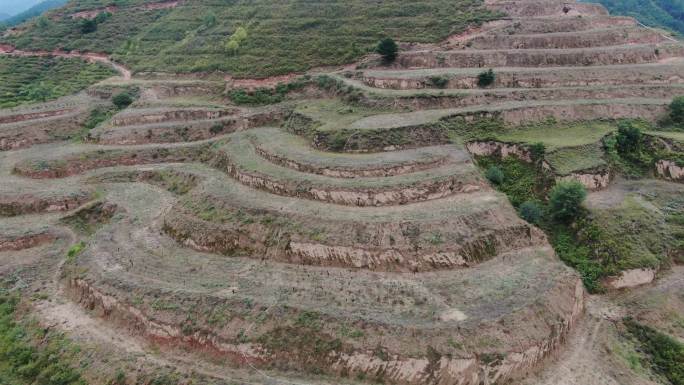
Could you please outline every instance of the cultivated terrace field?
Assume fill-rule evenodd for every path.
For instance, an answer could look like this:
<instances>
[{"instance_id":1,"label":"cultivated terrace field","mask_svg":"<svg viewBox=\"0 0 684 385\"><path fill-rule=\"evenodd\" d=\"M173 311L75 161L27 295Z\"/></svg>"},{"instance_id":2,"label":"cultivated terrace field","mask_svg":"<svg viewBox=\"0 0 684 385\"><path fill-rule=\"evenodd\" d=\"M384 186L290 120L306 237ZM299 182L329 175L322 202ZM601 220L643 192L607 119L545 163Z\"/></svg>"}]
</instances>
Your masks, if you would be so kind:
<instances>
[{"instance_id":1,"label":"cultivated terrace field","mask_svg":"<svg viewBox=\"0 0 684 385\"><path fill-rule=\"evenodd\" d=\"M3 33L0 49L0 384L108 385L361 384L436 385L522 384L529 385L684 385L684 45L627 17L609 15L603 5L550 0L422 1L214 1L76 0Z\"/></svg>"}]
</instances>

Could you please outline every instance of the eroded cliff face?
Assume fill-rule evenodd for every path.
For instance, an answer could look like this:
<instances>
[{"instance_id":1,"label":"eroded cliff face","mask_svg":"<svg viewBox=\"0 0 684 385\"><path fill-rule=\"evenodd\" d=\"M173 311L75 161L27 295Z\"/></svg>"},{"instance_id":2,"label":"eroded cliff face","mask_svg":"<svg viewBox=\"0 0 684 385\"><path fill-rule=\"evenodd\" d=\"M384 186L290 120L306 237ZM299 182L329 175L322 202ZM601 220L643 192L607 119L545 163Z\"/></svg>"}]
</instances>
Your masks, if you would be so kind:
<instances>
[{"instance_id":1,"label":"eroded cliff face","mask_svg":"<svg viewBox=\"0 0 684 385\"><path fill-rule=\"evenodd\" d=\"M631 288L651 283L655 278L656 270L652 269L632 269L630 270L625 270L618 275L613 277L610 277L605 280L605 284L610 288L615 289L620 289Z\"/></svg>"},{"instance_id":2,"label":"eroded cliff face","mask_svg":"<svg viewBox=\"0 0 684 385\"><path fill-rule=\"evenodd\" d=\"M612 179L611 174L609 170L599 170L592 173L586 172L588 173L579 172L557 178L557 180L564 181L578 181L590 191L594 191L604 189L608 187Z\"/></svg>"},{"instance_id":3,"label":"eroded cliff face","mask_svg":"<svg viewBox=\"0 0 684 385\"><path fill-rule=\"evenodd\" d=\"M684 166L678 165L675 161L669 160L660 160L655 165L656 169L656 173L658 176L669 180L682 182L684 179Z\"/></svg>"}]
</instances>

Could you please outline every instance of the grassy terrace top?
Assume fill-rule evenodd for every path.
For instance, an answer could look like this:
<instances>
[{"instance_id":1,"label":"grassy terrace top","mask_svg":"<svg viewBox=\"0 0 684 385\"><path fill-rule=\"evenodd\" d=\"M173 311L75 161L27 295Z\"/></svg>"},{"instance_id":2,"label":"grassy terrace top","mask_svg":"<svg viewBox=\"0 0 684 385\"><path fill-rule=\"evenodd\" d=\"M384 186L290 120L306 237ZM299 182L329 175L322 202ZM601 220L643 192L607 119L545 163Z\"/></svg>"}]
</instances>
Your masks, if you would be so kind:
<instances>
[{"instance_id":1,"label":"grassy terrace top","mask_svg":"<svg viewBox=\"0 0 684 385\"><path fill-rule=\"evenodd\" d=\"M317 150L312 148L309 141L300 136L294 135L277 128L257 128L249 131L249 135L255 136L258 147L267 153L296 162L300 164L337 169L354 169L359 170L398 166L405 164L430 164L446 157L460 162L464 162L469 159L468 153L453 146L436 146L413 149L366 154L362 153L358 154L338 153Z\"/></svg>"},{"instance_id":2,"label":"grassy terrace top","mask_svg":"<svg viewBox=\"0 0 684 385\"><path fill-rule=\"evenodd\" d=\"M461 114L483 111L494 112L520 108L540 106L564 106L569 104L580 105L605 104L643 104L658 105L669 104L670 100L664 99L632 98L623 98L625 99L603 100L560 100L538 101L517 101L507 102L483 106L476 106L461 108L426 110L404 113L384 114L368 116L357 120L350 124L348 128L362 130L378 130L395 128L416 126L434 123L442 119Z\"/></svg>"},{"instance_id":3,"label":"grassy terrace top","mask_svg":"<svg viewBox=\"0 0 684 385\"><path fill-rule=\"evenodd\" d=\"M303 0L266 0L236 1L202 0L187 2L171 9L144 10L138 7L142 1L123 1L109 18L100 23L94 32L82 33L79 21L68 16L77 11L101 8L111 2L86 0L75 0L53 14L53 18L47 23L32 22L19 34L1 39L22 49L64 49L106 52L137 71L198 72L221 70L240 76L266 76L306 70L314 66L335 65L351 61L369 51L381 37L388 35L404 42L435 42L462 31L470 25L493 19L495 15L478 0L421 0L408 3L398 0L375 2L356 0L314 2ZM227 43L240 26L244 28L246 36L229 49Z\"/></svg>"},{"instance_id":4,"label":"grassy terrace top","mask_svg":"<svg viewBox=\"0 0 684 385\"><path fill-rule=\"evenodd\" d=\"M403 186L424 182L438 180L456 176L461 180L476 183L478 179L475 172L475 168L471 163L464 163L466 158L461 150L454 146L450 150L454 155L451 162L441 166L408 174L389 177L375 177L348 179L344 178L337 178L301 172L269 162L256 154L254 146L251 142L252 135L249 131L233 135L227 143L219 148L233 160L237 167L247 172L264 175L271 180L295 183L303 185L328 186L343 188L359 188L374 189ZM330 165L335 165L331 161Z\"/></svg>"}]
</instances>

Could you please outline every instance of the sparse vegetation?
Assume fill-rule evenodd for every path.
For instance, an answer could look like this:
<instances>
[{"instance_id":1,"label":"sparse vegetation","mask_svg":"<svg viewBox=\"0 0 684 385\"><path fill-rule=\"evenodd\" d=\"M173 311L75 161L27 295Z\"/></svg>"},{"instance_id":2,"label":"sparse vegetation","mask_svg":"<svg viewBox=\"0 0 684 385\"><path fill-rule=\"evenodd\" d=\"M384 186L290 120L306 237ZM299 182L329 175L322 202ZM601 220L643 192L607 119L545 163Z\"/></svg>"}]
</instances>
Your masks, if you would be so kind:
<instances>
[{"instance_id":1,"label":"sparse vegetation","mask_svg":"<svg viewBox=\"0 0 684 385\"><path fill-rule=\"evenodd\" d=\"M684 385L684 344L669 336L651 327L642 324L629 317L622 320L629 334L639 342L641 347L648 356L648 360L647 364L656 372L664 376L673 385Z\"/></svg>"}]
</instances>

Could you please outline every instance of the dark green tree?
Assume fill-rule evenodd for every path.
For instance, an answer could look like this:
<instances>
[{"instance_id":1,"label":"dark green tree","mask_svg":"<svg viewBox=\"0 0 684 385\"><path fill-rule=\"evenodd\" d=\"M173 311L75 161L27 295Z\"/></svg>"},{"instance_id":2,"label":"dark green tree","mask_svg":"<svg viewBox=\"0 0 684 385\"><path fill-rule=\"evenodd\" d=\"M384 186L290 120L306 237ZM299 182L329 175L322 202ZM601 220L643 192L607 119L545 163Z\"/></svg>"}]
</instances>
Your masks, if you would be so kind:
<instances>
[{"instance_id":1,"label":"dark green tree","mask_svg":"<svg viewBox=\"0 0 684 385\"><path fill-rule=\"evenodd\" d=\"M87 20L83 20L81 24L80 29L83 34L87 34L95 32L97 29L97 22L93 19L85 19Z\"/></svg>"},{"instance_id":2,"label":"dark green tree","mask_svg":"<svg viewBox=\"0 0 684 385\"><path fill-rule=\"evenodd\" d=\"M672 101L669 107L669 115L672 121L676 123L680 124L684 123L684 96L676 96Z\"/></svg>"},{"instance_id":3,"label":"dark green tree","mask_svg":"<svg viewBox=\"0 0 684 385\"><path fill-rule=\"evenodd\" d=\"M504 174L502 170L498 167L497 166L493 166L488 169L487 170L485 174L486 178L492 183L496 185L500 185L504 180Z\"/></svg>"},{"instance_id":4,"label":"dark green tree","mask_svg":"<svg viewBox=\"0 0 684 385\"><path fill-rule=\"evenodd\" d=\"M127 107L131 104L133 103L133 97L129 94L125 92L123 92L113 97L112 101L115 106L120 109L126 108Z\"/></svg>"},{"instance_id":5,"label":"dark green tree","mask_svg":"<svg viewBox=\"0 0 684 385\"><path fill-rule=\"evenodd\" d=\"M622 154L631 154L638 153L641 147L642 134L640 129L632 124L631 122L620 122L618 125L618 131L616 135L616 144L618 151Z\"/></svg>"},{"instance_id":6,"label":"dark green tree","mask_svg":"<svg viewBox=\"0 0 684 385\"><path fill-rule=\"evenodd\" d=\"M382 56L384 61L388 63L392 62L397 59L398 53L398 46L394 40L390 38L383 38L378 44L376 51Z\"/></svg>"},{"instance_id":7,"label":"dark green tree","mask_svg":"<svg viewBox=\"0 0 684 385\"><path fill-rule=\"evenodd\" d=\"M481 87L486 87L494 83L496 76L492 68L479 74L478 75L478 86Z\"/></svg>"},{"instance_id":8,"label":"dark green tree","mask_svg":"<svg viewBox=\"0 0 684 385\"><path fill-rule=\"evenodd\" d=\"M587 193L586 189L582 184L577 181L564 181L557 184L552 190L550 194L550 203L551 213L555 219L566 222L571 221L577 218L581 212L582 208L581 209L582 202L586 199Z\"/></svg>"},{"instance_id":9,"label":"dark green tree","mask_svg":"<svg viewBox=\"0 0 684 385\"><path fill-rule=\"evenodd\" d=\"M539 223L543 215L543 210L539 204L535 202L531 201L526 201L520 206L519 211L520 217L530 223L535 224Z\"/></svg>"}]
</instances>

